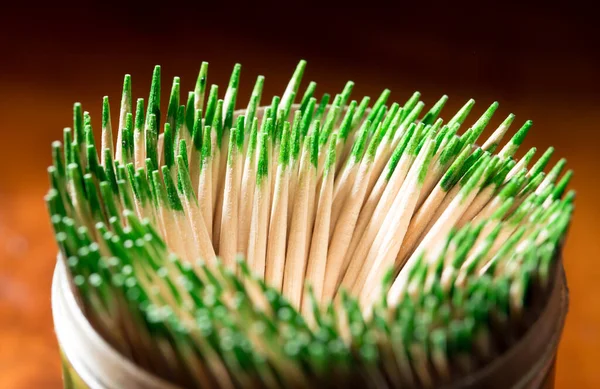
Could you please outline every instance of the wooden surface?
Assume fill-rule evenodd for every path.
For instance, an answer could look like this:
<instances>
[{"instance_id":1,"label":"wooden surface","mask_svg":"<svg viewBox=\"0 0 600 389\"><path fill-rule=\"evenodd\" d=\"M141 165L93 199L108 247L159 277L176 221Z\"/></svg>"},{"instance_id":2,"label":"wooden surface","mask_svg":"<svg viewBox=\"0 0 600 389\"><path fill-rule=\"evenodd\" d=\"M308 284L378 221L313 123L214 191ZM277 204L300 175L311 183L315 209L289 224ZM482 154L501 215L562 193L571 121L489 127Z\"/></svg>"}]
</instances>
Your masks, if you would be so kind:
<instances>
[{"instance_id":1,"label":"wooden surface","mask_svg":"<svg viewBox=\"0 0 600 389\"><path fill-rule=\"evenodd\" d=\"M135 96L146 98L153 64L162 64L165 89L174 75L182 76L182 92L191 89L201 60L210 61L209 81L224 85L234 62L242 63L242 96L247 96L257 74L266 74L265 95L281 93L295 63L302 57L309 61L306 77L318 82L318 93L340 90L347 78L356 81L355 95L374 95L389 86L395 99L404 100L413 90L420 90L428 106L444 93L450 96L445 118L471 96L477 100L475 116L496 99L501 103L494 126L511 111L517 115L517 125L530 118L535 123L523 149L536 145L539 153L554 144L557 157L564 156L575 173L571 187L577 190L576 213L563 254L571 293L571 306L557 362L556 388L600 388L600 303L600 228L599 188L600 97L597 70L600 66L595 23L584 10L522 8L508 12L454 14L444 9L438 17L425 10L404 9L404 13L382 12L376 16L357 10L345 19L319 13L297 24L286 18L253 25L252 13L224 19L226 14L186 13L171 21L163 9L140 17L134 7L121 5L118 9L102 6L72 10L23 10L28 18L9 13L0 14L0 203L0 388L61 388L60 363L52 326L50 303L50 284L56 249L42 197L47 189L46 168L50 162L50 141L62 138L62 128L71 125L71 104L81 100L98 130L101 97L109 95L116 115L123 73L132 73ZM400 15L409 15L414 21L406 24Z\"/></svg>"}]
</instances>

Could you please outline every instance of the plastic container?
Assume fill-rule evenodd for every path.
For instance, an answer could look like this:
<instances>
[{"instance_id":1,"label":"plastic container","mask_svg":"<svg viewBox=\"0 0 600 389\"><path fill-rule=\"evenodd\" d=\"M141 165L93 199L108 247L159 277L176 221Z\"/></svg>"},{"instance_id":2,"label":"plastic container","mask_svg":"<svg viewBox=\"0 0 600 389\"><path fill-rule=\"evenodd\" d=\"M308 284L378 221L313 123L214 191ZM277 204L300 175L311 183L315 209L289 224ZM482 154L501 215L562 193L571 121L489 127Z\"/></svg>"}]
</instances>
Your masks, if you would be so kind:
<instances>
[{"instance_id":1,"label":"plastic container","mask_svg":"<svg viewBox=\"0 0 600 389\"><path fill-rule=\"evenodd\" d=\"M115 389L129 388L134 389L173 389L179 388L139 368L116 351L93 329L84 316L77 303L69 283L63 262L59 258L54 274L52 286L52 306L55 330L63 362L64 388ZM486 367L445 389L497 388L508 389L548 389L554 387L554 368L557 351L568 307L568 291L562 263L556 271L549 301L536 322L516 345Z\"/></svg>"}]
</instances>

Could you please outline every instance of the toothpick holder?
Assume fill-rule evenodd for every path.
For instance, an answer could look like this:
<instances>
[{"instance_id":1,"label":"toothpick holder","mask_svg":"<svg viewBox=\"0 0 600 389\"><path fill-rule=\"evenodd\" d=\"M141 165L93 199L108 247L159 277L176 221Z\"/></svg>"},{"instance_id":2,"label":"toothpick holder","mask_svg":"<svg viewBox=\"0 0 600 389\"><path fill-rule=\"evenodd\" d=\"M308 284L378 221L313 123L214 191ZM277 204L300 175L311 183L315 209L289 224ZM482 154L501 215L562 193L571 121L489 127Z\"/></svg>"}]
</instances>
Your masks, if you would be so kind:
<instances>
[{"instance_id":1,"label":"toothpick holder","mask_svg":"<svg viewBox=\"0 0 600 389\"><path fill-rule=\"evenodd\" d=\"M77 302L69 281L64 263L59 254L52 284L52 307L55 331L60 350L63 368L64 389L180 389L176 385L169 383L147 371L140 368L113 348L89 323ZM548 300L535 322L511 348L483 368L449 385L435 389L473 389L478 388L501 389L553 389L557 352L568 309L569 293L560 250L553 263L555 263ZM264 112L264 106L257 109L256 116L260 119ZM234 113L236 117L246 111L239 110ZM294 104L292 111L300 105Z\"/></svg>"}]
</instances>

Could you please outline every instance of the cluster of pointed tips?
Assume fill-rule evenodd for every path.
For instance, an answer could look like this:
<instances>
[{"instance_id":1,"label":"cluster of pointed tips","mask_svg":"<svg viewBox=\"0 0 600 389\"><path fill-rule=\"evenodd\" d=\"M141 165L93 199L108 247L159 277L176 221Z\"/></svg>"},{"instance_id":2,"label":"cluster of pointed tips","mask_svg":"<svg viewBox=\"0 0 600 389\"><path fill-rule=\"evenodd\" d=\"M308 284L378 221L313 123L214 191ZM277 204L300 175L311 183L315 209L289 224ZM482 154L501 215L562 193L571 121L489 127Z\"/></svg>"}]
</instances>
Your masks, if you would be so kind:
<instances>
[{"instance_id":1,"label":"cluster of pointed tips","mask_svg":"<svg viewBox=\"0 0 600 389\"><path fill-rule=\"evenodd\" d=\"M481 136L499 105L495 102L471 126L464 125L475 101L469 100L448 122L438 117L448 97L444 96L427 111L417 91L403 104L392 102L387 89L372 103L369 97L351 101L352 81L332 99L327 93L316 99L316 82L300 89L305 62L301 60L282 95L265 102L262 93L264 77L258 76L246 108L238 109L239 64L235 66L223 98L217 85L207 88L207 63L202 64L195 88L180 105L180 78L173 80L166 118L160 114L160 67L155 67L149 99L132 103L130 75L125 77L115 143L108 99L103 99L101 149L95 143L90 115L75 103L73 127L64 129L64 143L53 142L53 165L48 169L51 185L46 200L60 251L81 309L97 331L117 350L143 368L184 387L315 387L361 383L373 387L433 387L456 380L486 365L518 340L539 312L552 285L555 258L570 222L575 193L565 191L572 172L563 173L564 159L546 170L554 150L550 148L533 164L534 147L518 160L515 156L532 123L528 121L503 143L515 117L511 113L485 140Z\"/></svg>"}]
</instances>

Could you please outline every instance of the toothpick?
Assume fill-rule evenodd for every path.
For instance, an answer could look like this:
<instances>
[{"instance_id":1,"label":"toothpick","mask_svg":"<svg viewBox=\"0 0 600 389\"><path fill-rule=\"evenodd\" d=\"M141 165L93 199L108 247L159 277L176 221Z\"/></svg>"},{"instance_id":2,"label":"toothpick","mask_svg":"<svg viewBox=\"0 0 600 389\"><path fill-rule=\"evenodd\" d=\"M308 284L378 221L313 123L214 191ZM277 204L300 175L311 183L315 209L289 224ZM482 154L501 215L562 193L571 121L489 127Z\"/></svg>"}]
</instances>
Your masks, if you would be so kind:
<instances>
[{"instance_id":1,"label":"toothpick","mask_svg":"<svg viewBox=\"0 0 600 389\"><path fill-rule=\"evenodd\" d=\"M260 134L258 145L258 153L256 172L256 182L254 200L253 204L248 253L248 263L253 273L261 277L265 277L266 260L267 238L269 223L268 219L270 204L270 187L268 141L269 134L266 131ZM272 125L271 119L268 119L268 126ZM272 280L266 280L270 285Z\"/></svg>"},{"instance_id":2,"label":"toothpick","mask_svg":"<svg viewBox=\"0 0 600 389\"><path fill-rule=\"evenodd\" d=\"M207 232L210 240L213 241L213 198L213 187L212 189L213 181L212 175L213 171L213 163L212 152L213 148L216 144L216 140L213 132L210 126L204 126L200 166L200 174L198 182L198 202Z\"/></svg>"},{"instance_id":3,"label":"toothpick","mask_svg":"<svg viewBox=\"0 0 600 389\"><path fill-rule=\"evenodd\" d=\"M273 195L272 206L270 213L269 229L266 256L266 270L265 279L278 290L282 288L286 254L288 209L288 203L290 171L289 167L290 147L290 131L289 122L285 122L284 127L275 180L275 190Z\"/></svg>"},{"instance_id":4,"label":"toothpick","mask_svg":"<svg viewBox=\"0 0 600 389\"><path fill-rule=\"evenodd\" d=\"M324 180L320 190L317 208L317 213L310 248L306 274L306 282L312 286L316 300L320 304L324 303L323 293L325 280L326 269L329 240L329 235L331 212L331 207L333 200L333 185L335 173L336 152L337 136L334 134L330 142L323 176ZM303 307L308 305L303 303Z\"/></svg>"},{"instance_id":5,"label":"toothpick","mask_svg":"<svg viewBox=\"0 0 600 389\"><path fill-rule=\"evenodd\" d=\"M196 196L191 185L191 181L189 179L189 171L188 171L183 157L180 154L177 158L177 163L180 182L182 183L183 201L194 238L194 242L199 250L199 257L209 262L214 261L216 257L213 247L201 215L200 210L196 201ZM163 169L163 174L165 173Z\"/></svg>"},{"instance_id":6,"label":"toothpick","mask_svg":"<svg viewBox=\"0 0 600 389\"><path fill-rule=\"evenodd\" d=\"M204 98L206 89L207 81L208 66L208 62L202 62L197 79L194 91L194 110L204 110Z\"/></svg>"},{"instance_id":7,"label":"toothpick","mask_svg":"<svg viewBox=\"0 0 600 389\"><path fill-rule=\"evenodd\" d=\"M118 132L115 148L115 160L122 161L122 157L123 153L122 149L123 135L123 130L125 126L126 115L132 112L131 76L128 74L124 76L123 88L121 100L119 117Z\"/></svg>"},{"instance_id":8,"label":"toothpick","mask_svg":"<svg viewBox=\"0 0 600 389\"><path fill-rule=\"evenodd\" d=\"M339 217L335 224L328 252L326 275L324 294L324 298L329 299L333 297L338 286L341 281L349 262L347 258L345 257L352 239L352 235L363 203L367 188L373 160L372 154L366 156L362 160L358 169L356 181L354 182L346 201L341 209ZM332 212L332 221L336 217Z\"/></svg>"},{"instance_id":9,"label":"toothpick","mask_svg":"<svg viewBox=\"0 0 600 389\"><path fill-rule=\"evenodd\" d=\"M147 130L145 130L143 126L144 120L144 103L143 99L138 99L136 105L135 123L133 131L133 141L134 159L135 167L139 168L144 166L147 154L145 134ZM152 147L152 141L149 141L149 147ZM156 169L159 166L157 165L153 167ZM153 133L151 136L155 136Z\"/></svg>"},{"instance_id":10,"label":"toothpick","mask_svg":"<svg viewBox=\"0 0 600 389\"><path fill-rule=\"evenodd\" d=\"M110 114L110 107L109 103L108 96L104 96L103 100L102 115L102 121L101 150L109 149L112 156L113 150L113 138L111 121ZM102 166L106 166L106 162L103 153L101 157L101 162Z\"/></svg>"},{"instance_id":11,"label":"toothpick","mask_svg":"<svg viewBox=\"0 0 600 389\"><path fill-rule=\"evenodd\" d=\"M299 308L301 303L304 285L303 286L307 259L308 246L307 237L309 192L311 169L312 163L310 159L311 152L310 148L314 142L314 137L318 136L317 128L305 139L302 154L302 158L293 209L285 262L282 292L294 307Z\"/></svg>"},{"instance_id":12,"label":"toothpick","mask_svg":"<svg viewBox=\"0 0 600 389\"><path fill-rule=\"evenodd\" d=\"M237 249L237 233L238 213L239 181L237 181L237 172L240 162L239 154L240 152L238 142L238 128L233 128L230 134L229 149L226 171L222 217L219 248L219 255L222 259L225 266L233 268L235 262L234 261Z\"/></svg>"},{"instance_id":13,"label":"toothpick","mask_svg":"<svg viewBox=\"0 0 600 389\"><path fill-rule=\"evenodd\" d=\"M238 238L238 253L248 253L248 243L250 235L250 229L252 217L256 180L256 171L258 151L257 150L258 124L258 119L256 118L252 122L251 133L249 139L247 151L244 163L244 169L242 175L241 192L239 206L240 206L239 215Z\"/></svg>"}]
</instances>

